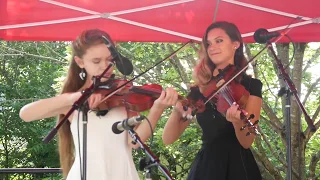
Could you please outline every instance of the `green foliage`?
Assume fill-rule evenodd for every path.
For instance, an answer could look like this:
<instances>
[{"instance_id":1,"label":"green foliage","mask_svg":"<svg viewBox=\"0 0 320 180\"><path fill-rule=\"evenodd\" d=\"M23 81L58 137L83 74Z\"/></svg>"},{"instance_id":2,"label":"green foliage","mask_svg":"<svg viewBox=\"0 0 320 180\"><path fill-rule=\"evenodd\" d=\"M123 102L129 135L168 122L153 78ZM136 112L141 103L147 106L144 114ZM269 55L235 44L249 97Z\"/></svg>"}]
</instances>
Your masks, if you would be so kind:
<instances>
[{"instance_id":1,"label":"green foliage","mask_svg":"<svg viewBox=\"0 0 320 180\"><path fill-rule=\"evenodd\" d=\"M43 144L41 140L55 126L55 118L46 119L29 123L23 122L19 116L20 107L28 103L43 98L52 97L60 91L61 83L65 77L68 61L70 57L70 49L68 43L56 42L8 42L0 41L0 148L0 168L36 167L40 168L47 167L59 167L56 138L48 144ZM263 97L265 104L269 106L279 120L280 124L276 124L279 131L269 124L275 120L269 118L269 113L263 109L261 113L261 119L259 124L264 136L258 137L261 143L253 145L253 150L260 154L264 153L273 168L283 176L277 179L284 179L286 169L284 165L286 153L284 118L284 103L283 98L279 98L277 94L281 86L274 62L267 53L263 53L259 59L253 65L254 75L263 82ZM170 107L162 116L158 123L152 144L149 139L147 143L154 154L159 157L162 164L169 169L173 177L177 179L186 179L191 164L201 146L201 130L196 123L192 123L177 141L171 145L165 146L162 141L162 131L171 111ZM140 85L153 83L161 85L163 89L173 86L181 95L185 96L191 81L192 68L197 63L197 56L198 44L193 44L155 67L134 81L135 85ZM147 70L182 46L184 44L162 43L129 43L119 43L117 46L120 52L131 60L134 66L134 74L127 77L129 79ZM303 65L305 70L302 74L302 81L301 100L306 97L305 106L310 115L316 114L320 104L319 87L316 81L320 74L316 74L308 68L319 64L318 51L310 44L305 51ZM309 168L313 157L320 149L320 135L318 130L306 143L305 154L305 161L302 165L306 167L304 172L309 178L310 172ZM50 175L36 176L25 174L11 174L8 179L49 179ZM265 164L265 162L259 162L264 178L276 177ZM133 157L138 170L139 159L147 156L140 150L134 150ZM248 44L252 55L258 53L263 45ZM153 166L153 179L164 179L163 173ZM302 117L302 129L306 130L307 125ZM319 161L314 171L320 173ZM292 46L290 46L289 56L292 56ZM144 170L139 175L144 177ZM308 89L312 89L308 96ZM57 175L56 180L62 177ZM6 178L0 175L0 179ZM318 115L315 121L319 120ZM295 61L290 64L294 65Z\"/></svg>"},{"instance_id":2,"label":"green foliage","mask_svg":"<svg viewBox=\"0 0 320 180\"><path fill-rule=\"evenodd\" d=\"M56 139L52 140L49 144L42 143L42 139L46 136L50 129L54 127L55 123L55 119L36 121L29 123L23 122L19 116L19 112L22 106L35 100L54 96L57 92L51 87L55 83L54 79L61 75L58 70L61 68L61 63L54 63L50 60L28 55L21 52L26 52L30 54L54 58L59 58L63 61L66 61L54 53L58 53L60 56L64 54L65 47L64 43L46 43L45 47L41 43L25 42L1 42L0 60L1 64L0 73L1 84L0 117L0 148L1 157L0 168L16 168L23 167L27 168L38 167L59 167L58 155L56 145ZM25 175L10 175L8 179L29 179ZM5 55L8 54L14 54L18 52L14 50L20 50L19 55Z\"/></svg>"}]
</instances>

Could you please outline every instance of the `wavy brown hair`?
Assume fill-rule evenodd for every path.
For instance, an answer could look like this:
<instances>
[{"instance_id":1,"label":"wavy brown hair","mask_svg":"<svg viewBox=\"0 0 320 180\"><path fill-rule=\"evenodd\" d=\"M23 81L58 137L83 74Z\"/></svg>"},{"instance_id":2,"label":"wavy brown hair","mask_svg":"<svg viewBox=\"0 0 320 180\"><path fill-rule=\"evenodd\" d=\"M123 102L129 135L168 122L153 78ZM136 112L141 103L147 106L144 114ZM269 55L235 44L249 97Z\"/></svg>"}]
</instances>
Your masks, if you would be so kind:
<instances>
[{"instance_id":1,"label":"wavy brown hair","mask_svg":"<svg viewBox=\"0 0 320 180\"><path fill-rule=\"evenodd\" d=\"M235 65L237 69L241 69L246 65L247 61L247 60L244 55L243 50L243 41L240 32L236 26L232 23L224 21L219 21L221 22L216 22L212 24L207 28L204 36L202 40L201 47L199 51L199 59L200 61L195 68L193 74L193 78L197 86L205 86L211 79L213 71L214 70L216 66L215 65L209 57L208 54L208 41L207 43L208 33L212 30L218 28L224 30L225 32L233 42L238 41L240 44L239 48L236 51L234 57L234 65Z\"/></svg>"},{"instance_id":2,"label":"wavy brown hair","mask_svg":"<svg viewBox=\"0 0 320 180\"><path fill-rule=\"evenodd\" d=\"M111 43L113 43L109 35L105 32L98 29L92 29L88 30L82 32L71 45L72 49L72 56L67 75L64 84L62 88L61 94L66 93L70 93L79 91L85 83L86 79L84 80L80 79L79 74L81 72L81 68L76 64L74 57L76 56L82 58L86 52L91 46L100 44L105 43L101 37L102 35L109 39ZM58 132L59 142L59 146L60 164L63 172L63 176L66 177L69 172L72 165L74 161L74 153L73 140L71 132L70 125L72 124L68 121L62 125ZM59 123L64 117L64 115L60 115L58 118Z\"/></svg>"}]
</instances>

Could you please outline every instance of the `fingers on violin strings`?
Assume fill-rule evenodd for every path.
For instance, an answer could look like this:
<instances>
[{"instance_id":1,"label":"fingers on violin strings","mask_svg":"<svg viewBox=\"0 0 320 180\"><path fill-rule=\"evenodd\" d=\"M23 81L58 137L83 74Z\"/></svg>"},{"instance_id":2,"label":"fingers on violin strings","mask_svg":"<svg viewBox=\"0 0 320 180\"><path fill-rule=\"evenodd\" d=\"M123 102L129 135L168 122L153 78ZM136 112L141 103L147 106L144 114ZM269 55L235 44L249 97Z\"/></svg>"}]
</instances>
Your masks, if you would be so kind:
<instances>
[{"instance_id":1,"label":"fingers on violin strings","mask_svg":"<svg viewBox=\"0 0 320 180\"><path fill-rule=\"evenodd\" d=\"M232 107L239 107L239 105L235 102L233 102Z\"/></svg>"},{"instance_id":2,"label":"fingers on violin strings","mask_svg":"<svg viewBox=\"0 0 320 180\"><path fill-rule=\"evenodd\" d=\"M243 109L241 109L241 111L246 117L248 114L248 112Z\"/></svg>"},{"instance_id":3,"label":"fingers on violin strings","mask_svg":"<svg viewBox=\"0 0 320 180\"><path fill-rule=\"evenodd\" d=\"M236 116L237 111L238 111L236 106L232 106L228 109L227 113L229 118L237 117Z\"/></svg>"},{"instance_id":4,"label":"fingers on violin strings","mask_svg":"<svg viewBox=\"0 0 320 180\"><path fill-rule=\"evenodd\" d=\"M229 119L230 117L231 108L230 108L228 109L227 110L226 115L226 119Z\"/></svg>"},{"instance_id":5,"label":"fingers on violin strings","mask_svg":"<svg viewBox=\"0 0 320 180\"><path fill-rule=\"evenodd\" d=\"M170 88L170 93L171 91L170 95L171 93L170 101L170 105L173 105L171 106L175 105L178 99L178 95L176 91L172 88Z\"/></svg>"},{"instance_id":6,"label":"fingers on violin strings","mask_svg":"<svg viewBox=\"0 0 320 180\"><path fill-rule=\"evenodd\" d=\"M168 88L167 87L166 92L165 96L166 94L166 98L168 101L171 100L172 96L173 98L173 93L172 89Z\"/></svg>"},{"instance_id":7,"label":"fingers on violin strings","mask_svg":"<svg viewBox=\"0 0 320 180\"><path fill-rule=\"evenodd\" d=\"M178 93L176 91L175 94L172 104L173 103L174 106L177 102L178 100Z\"/></svg>"},{"instance_id":8,"label":"fingers on violin strings","mask_svg":"<svg viewBox=\"0 0 320 180\"><path fill-rule=\"evenodd\" d=\"M241 118L240 113L242 112L238 110L236 112L236 116L239 120Z\"/></svg>"},{"instance_id":9,"label":"fingers on violin strings","mask_svg":"<svg viewBox=\"0 0 320 180\"><path fill-rule=\"evenodd\" d=\"M166 91L162 90L161 94L160 95L159 99L164 99L166 96Z\"/></svg>"}]
</instances>

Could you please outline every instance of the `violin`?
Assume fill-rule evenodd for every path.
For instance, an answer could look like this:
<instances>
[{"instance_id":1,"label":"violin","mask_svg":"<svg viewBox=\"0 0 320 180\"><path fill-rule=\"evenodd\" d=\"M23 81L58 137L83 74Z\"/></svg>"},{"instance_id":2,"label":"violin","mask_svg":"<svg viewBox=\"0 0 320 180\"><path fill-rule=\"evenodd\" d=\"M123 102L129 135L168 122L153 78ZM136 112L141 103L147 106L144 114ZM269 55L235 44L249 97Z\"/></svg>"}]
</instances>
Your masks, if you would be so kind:
<instances>
[{"instance_id":1,"label":"violin","mask_svg":"<svg viewBox=\"0 0 320 180\"><path fill-rule=\"evenodd\" d=\"M245 126L242 127L241 130L244 130L247 126L249 130L247 136L252 133L259 134L255 126L258 122L258 119L254 124L250 120L254 118L254 113L247 116L245 111L242 109L244 109L249 98L250 94L240 82L241 79L237 75L237 70L236 66L230 64L230 65L223 69L219 69L219 74L211 79L205 88L202 92L203 96L208 100L204 103L210 102L216 105L218 112L225 116L227 109L231 106L233 102L236 102L239 106L238 110L240 110L240 119L245 122Z\"/></svg>"},{"instance_id":2,"label":"violin","mask_svg":"<svg viewBox=\"0 0 320 180\"><path fill-rule=\"evenodd\" d=\"M106 82L101 84L96 91L96 93L101 93L104 97L98 107L99 110L106 110L111 109L115 107L124 106L129 110L135 112L142 112L147 110L152 107L155 100L160 97L162 91L162 87L157 84L147 84L140 86L134 86L126 80L116 79L113 78L114 76ZM205 108L203 101L195 101L191 99L185 98L178 94L178 98L184 107L186 111L189 106L195 113L195 111L199 112L203 112ZM115 93L110 93L119 87L123 85L123 84L127 84Z\"/></svg>"}]
</instances>

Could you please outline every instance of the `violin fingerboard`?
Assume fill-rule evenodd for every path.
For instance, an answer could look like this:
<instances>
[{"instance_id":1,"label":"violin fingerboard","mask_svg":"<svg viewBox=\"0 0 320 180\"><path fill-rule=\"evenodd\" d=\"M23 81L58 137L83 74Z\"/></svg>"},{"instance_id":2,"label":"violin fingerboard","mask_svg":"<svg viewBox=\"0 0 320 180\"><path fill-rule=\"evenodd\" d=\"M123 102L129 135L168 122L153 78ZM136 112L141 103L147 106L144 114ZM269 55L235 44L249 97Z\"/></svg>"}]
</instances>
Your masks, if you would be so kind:
<instances>
[{"instance_id":1,"label":"violin fingerboard","mask_svg":"<svg viewBox=\"0 0 320 180\"><path fill-rule=\"evenodd\" d=\"M153 91L152 91L145 89L137 87L133 87L129 89L129 91L137 93L142 94L153 96L159 96L160 94L160 93Z\"/></svg>"}]
</instances>

